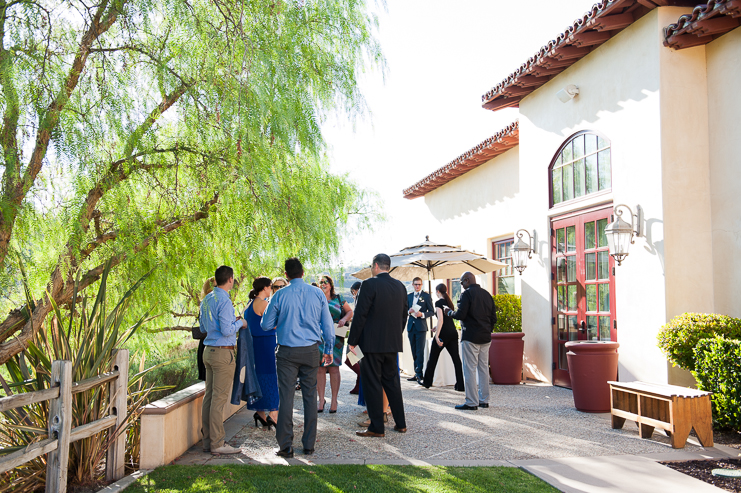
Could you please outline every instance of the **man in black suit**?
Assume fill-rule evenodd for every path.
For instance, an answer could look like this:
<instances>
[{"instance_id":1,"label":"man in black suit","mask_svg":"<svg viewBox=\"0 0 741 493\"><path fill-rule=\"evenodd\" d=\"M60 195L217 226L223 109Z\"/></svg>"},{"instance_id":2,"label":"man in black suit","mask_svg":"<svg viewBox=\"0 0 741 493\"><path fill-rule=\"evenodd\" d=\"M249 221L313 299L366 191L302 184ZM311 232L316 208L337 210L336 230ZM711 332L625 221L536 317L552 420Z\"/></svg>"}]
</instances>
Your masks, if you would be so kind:
<instances>
[{"instance_id":1,"label":"man in black suit","mask_svg":"<svg viewBox=\"0 0 741 493\"><path fill-rule=\"evenodd\" d=\"M403 349L402 333L408 316L408 307L405 287L401 282L389 276L390 260L389 255L379 254L373 258L371 270L374 277L364 281L358 294L354 317L348 339L348 349L355 353L355 347L359 346L365 356L360 361L361 379L371 425L364 431L357 431L356 435L366 437L385 437L383 414L382 393L386 392L395 423L394 430L403 433L407 431L397 361L398 355Z\"/></svg>"},{"instance_id":2,"label":"man in black suit","mask_svg":"<svg viewBox=\"0 0 741 493\"><path fill-rule=\"evenodd\" d=\"M407 331L414 362L414 368L415 376L407 380L412 381L416 381L422 385L426 336L428 329L426 319L430 317L434 314L433 304L429 293L422 291L423 282L421 278L417 277L413 281L413 292L408 294L407 298L409 318L407 324ZM415 305L420 309L414 310Z\"/></svg>"}]
</instances>

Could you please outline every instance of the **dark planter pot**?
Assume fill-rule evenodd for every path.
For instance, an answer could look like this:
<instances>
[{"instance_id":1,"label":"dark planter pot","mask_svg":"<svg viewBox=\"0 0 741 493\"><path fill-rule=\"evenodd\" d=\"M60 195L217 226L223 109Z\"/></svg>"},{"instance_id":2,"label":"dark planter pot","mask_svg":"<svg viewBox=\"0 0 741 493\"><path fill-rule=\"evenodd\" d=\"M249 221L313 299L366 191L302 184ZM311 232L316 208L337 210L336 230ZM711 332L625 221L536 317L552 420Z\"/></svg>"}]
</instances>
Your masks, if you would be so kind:
<instances>
[{"instance_id":1,"label":"dark planter pot","mask_svg":"<svg viewBox=\"0 0 741 493\"><path fill-rule=\"evenodd\" d=\"M510 333L492 333L491 338L491 345L489 351L490 376L494 384L503 385L516 385L521 382L522 374L524 342L524 333L520 332L514 332Z\"/></svg>"},{"instance_id":2,"label":"dark planter pot","mask_svg":"<svg viewBox=\"0 0 741 493\"><path fill-rule=\"evenodd\" d=\"M610 391L608 381L617 381L618 359L617 349L620 343L608 341L572 341L566 343L568 365L575 406L577 410L595 413L610 412L611 408Z\"/></svg>"}]
</instances>

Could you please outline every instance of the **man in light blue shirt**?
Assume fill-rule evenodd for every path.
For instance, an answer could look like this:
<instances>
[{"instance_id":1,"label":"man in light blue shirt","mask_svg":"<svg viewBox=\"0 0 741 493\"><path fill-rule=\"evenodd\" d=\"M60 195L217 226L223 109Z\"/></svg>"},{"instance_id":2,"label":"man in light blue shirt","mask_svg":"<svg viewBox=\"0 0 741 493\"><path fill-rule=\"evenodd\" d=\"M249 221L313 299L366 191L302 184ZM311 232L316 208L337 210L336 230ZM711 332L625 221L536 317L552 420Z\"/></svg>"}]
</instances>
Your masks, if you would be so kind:
<instances>
[{"instance_id":1,"label":"man in light blue shirt","mask_svg":"<svg viewBox=\"0 0 741 493\"><path fill-rule=\"evenodd\" d=\"M223 409L230 395L236 364L236 335L239 329L246 326L246 322L236 317L231 299L228 293L234 285L233 269L227 266L221 266L215 271L216 288L205 296L200 307L200 330L207 334L204 343L205 347L203 359L206 370L206 390L202 406L202 420L203 450L215 454L232 454L242 452L239 448L232 447L224 442L225 434L223 426Z\"/></svg>"},{"instance_id":2,"label":"man in light blue shirt","mask_svg":"<svg viewBox=\"0 0 741 493\"><path fill-rule=\"evenodd\" d=\"M296 378L300 380L304 411L304 430L302 438L304 453L308 455L314 453L317 425L317 399L316 378L319 364L331 364L334 342L334 328L326 297L319 288L306 284L303 280L304 270L298 258L293 257L285 260L285 273L290 285L274 293L260 323L263 330L277 329L277 343L276 358L280 401L276 435L279 447L276 455L286 458L293 457L293 407Z\"/></svg>"}]
</instances>

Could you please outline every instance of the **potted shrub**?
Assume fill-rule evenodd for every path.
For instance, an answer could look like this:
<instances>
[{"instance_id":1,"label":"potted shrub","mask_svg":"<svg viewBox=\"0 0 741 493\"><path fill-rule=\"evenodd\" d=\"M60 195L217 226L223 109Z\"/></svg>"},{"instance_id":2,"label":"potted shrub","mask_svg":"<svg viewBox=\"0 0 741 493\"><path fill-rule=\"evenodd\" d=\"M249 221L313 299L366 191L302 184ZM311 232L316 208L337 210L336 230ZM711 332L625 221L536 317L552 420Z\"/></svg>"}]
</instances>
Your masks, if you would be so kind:
<instances>
[{"instance_id":1,"label":"potted shrub","mask_svg":"<svg viewBox=\"0 0 741 493\"><path fill-rule=\"evenodd\" d=\"M516 385L521 382L522 373L524 344L522 326L521 297L516 295L493 295L497 313L497 321L494 325L489 352L490 376L494 384L505 385Z\"/></svg>"}]
</instances>

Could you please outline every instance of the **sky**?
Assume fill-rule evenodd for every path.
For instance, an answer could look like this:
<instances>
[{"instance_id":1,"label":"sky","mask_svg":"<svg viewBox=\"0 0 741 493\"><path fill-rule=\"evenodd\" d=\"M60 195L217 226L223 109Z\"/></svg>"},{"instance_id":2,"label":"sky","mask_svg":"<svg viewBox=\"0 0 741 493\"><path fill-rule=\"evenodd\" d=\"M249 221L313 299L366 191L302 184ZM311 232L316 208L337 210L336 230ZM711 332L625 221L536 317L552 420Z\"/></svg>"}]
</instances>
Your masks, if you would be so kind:
<instances>
[{"instance_id":1,"label":"sky","mask_svg":"<svg viewBox=\"0 0 741 493\"><path fill-rule=\"evenodd\" d=\"M387 219L369 232L343 238L338 265L368 265L376 253L394 253L405 247L420 244L428 234L432 241L457 245L454 232L438 223L428 211L423 198L404 200L402 191L499 131L517 119L517 109L505 109L494 112L481 108L481 96L521 66L544 45L564 31L595 4L592 0L387 0L386 10L376 10L380 17L378 37L387 62L385 79L379 69L368 74L359 83L370 110L370 116L351 125L346 119L329 119L322 128L330 148L331 171L346 174L362 187L376 190Z\"/></svg>"}]
</instances>

